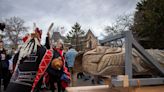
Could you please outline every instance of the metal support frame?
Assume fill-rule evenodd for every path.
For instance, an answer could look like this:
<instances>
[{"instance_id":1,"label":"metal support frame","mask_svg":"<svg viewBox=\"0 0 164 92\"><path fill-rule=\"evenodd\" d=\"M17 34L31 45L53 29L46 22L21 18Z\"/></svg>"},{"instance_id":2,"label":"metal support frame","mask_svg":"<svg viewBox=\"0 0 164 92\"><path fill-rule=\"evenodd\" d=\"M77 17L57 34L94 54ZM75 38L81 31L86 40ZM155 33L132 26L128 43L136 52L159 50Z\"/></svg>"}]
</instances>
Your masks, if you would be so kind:
<instances>
[{"instance_id":1,"label":"metal support frame","mask_svg":"<svg viewBox=\"0 0 164 92\"><path fill-rule=\"evenodd\" d=\"M126 32L125 35L125 53L126 51L125 56L125 75L129 75L128 76L131 80L132 76L132 42L130 38L132 38L130 34L130 32Z\"/></svg>"},{"instance_id":2,"label":"metal support frame","mask_svg":"<svg viewBox=\"0 0 164 92\"><path fill-rule=\"evenodd\" d=\"M100 41L101 44L103 44L107 42L109 42L119 39L125 38L125 75L128 75L129 81L129 85L132 86L136 86L138 85L138 81L140 81L140 85L157 85L164 84L164 79L163 77L155 78L139 78L135 79L131 77L133 76L132 69L132 47L134 47L147 61L147 63L149 63L153 65L160 73L161 71L161 75L164 75L164 68L158 63L156 59L155 59L145 51L143 47L134 39L132 34L131 31L127 31L125 32L124 32L120 34L116 35L112 37L110 37L104 40ZM112 79L112 84L116 86L123 86L123 81L118 80L114 79Z\"/></svg>"}]
</instances>

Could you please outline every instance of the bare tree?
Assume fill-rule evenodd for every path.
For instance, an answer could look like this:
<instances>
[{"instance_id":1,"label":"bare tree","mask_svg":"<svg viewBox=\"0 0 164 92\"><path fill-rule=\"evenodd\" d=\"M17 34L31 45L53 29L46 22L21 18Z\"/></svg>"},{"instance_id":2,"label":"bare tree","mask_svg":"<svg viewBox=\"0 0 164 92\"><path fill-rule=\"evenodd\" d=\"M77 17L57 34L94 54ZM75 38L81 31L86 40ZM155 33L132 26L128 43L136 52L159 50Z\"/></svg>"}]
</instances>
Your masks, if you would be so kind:
<instances>
[{"instance_id":1,"label":"bare tree","mask_svg":"<svg viewBox=\"0 0 164 92\"><path fill-rule=\"evenodd\" d=\"M113 23L111 23L113 24L105 27L105 31L108 35L111 34L109 35L113 34L116 34L121 33L121 32L130 30L131 27L133 23L133 16L131 14L127 14L127 15L118 16L115 22Z\"/></svg>"},{"instance_id":2,"label":"bare tree","mask_svg":"<svg viewBox=\"0 0 164 92\"><path fill-rule=\"evenodd\" d=\"M12 44L13 49L14 48L18 48L17 47L20 42L22 38L22 35L26 33L27 31L27 27L24 26L24 22L25 24L24 20L18 17L12 17L8 19L4 19L6 20L4 22L6 26L5 29L4 34L5 34L4 38L8 43Z\"/></svg>"},{"instance_id":3,"label":"bare tree","mask_svg":"<svg viewBox=\"0 0 164 92\"><path fill-rule=\"evenodd\" d=\"M128 31L132 29L131 28L133 23L133 15L132 14L128 14L126 15L122 15L117 17L116 21L113 23L111 24L113 25L106 26L104 31L105 31L106 34L105 35L106 37L104 38L106 38L113 35L118 34L124 31ZM122 41L122 40L119 40L119 41L123 46ZM118 44L118 41L116 41L116 44Z\"/></svg>"}]
</instances>

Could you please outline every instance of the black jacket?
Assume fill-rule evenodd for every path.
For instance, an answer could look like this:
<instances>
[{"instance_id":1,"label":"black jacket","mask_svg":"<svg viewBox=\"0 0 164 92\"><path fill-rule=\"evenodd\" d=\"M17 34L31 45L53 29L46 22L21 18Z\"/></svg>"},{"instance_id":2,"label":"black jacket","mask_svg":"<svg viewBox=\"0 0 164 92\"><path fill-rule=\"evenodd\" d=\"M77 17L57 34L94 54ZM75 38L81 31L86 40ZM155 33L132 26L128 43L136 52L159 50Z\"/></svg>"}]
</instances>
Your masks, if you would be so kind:
<instances>
[{"instance_id":1,"label":"black jacket","mask_svg":"<svg viewBox=\"0 0 164 92\"><path fill-rule=\"evenodd\" d=\"M0 77L2 77L2 64L1 55L2 53L6 53L5 49L3 47L3 50L0 50Z\"/></svg>"}]
</instances>

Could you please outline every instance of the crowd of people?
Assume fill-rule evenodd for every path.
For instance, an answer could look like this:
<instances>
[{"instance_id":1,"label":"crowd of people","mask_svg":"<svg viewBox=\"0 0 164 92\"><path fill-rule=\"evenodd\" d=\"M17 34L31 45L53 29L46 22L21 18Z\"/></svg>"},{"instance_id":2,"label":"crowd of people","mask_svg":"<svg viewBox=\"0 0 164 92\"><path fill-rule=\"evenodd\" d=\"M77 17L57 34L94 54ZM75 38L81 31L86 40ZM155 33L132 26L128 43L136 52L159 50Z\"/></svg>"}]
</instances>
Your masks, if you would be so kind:
<instances>
[{"instance_id":1,"label":"crowd of people","mask_svg":"<svg viewBox=\"0 0 164 92\"><path fill-rule=\"evenodd\" d=\"M4 45L5 44L1 38L0 42L0 92L3 90L6 92L13 92L13 88L16 92L40 92L40 90L50 90L53 92L56 90L59 92L64 92L67 86L73 86L71 82L76 75L74 73L74 65L75 59L78 53L72 45L69 46L68 50L64 50L64 42L60 39L57 40L56 44L50 42L50 34L48 30L46 39L45 44L46 45L41 45L42 30L36 27L33 33L25 35L22 39L23 44L19 47L16 49L12 48L10 54L4 46ZM77 78L79 78L79 76L84 79L84 81L91 79L93 79L82 72L77 74Z\"/></svg>"},{"instance_id":2,"label":"crowd of people","mask_svg":"<svg viewBox=\"0 0 164 92\"><path fill-rule=\"evenodd\" d=\"M7 86L9 83L11 76L13 72L13 64L12 60L13 56L11 55L15 52L13 51L10 53L8 53L4 46L4 43L1 39L0 44L0 80L2 79L3 79L3 81L1 85L1 81L0 82L0 86L2 85L3 83L4 89L2 90L6 90ZM0 88L1 90L1 87Z\"/></svg>"},{"instance_id":3,"label":"crowd of people","mask_svg":"<svg viewBox=\"0 0 164 92\"><path fill-rule=\"evenodd\" d=\"M56 45L52 45L50 42L49 31L47 34L45 46L40 44L42 32L39 28L36 28L34 33L26 35L23 39L24 45L21 47L17 49L17 53L14 51L10 54L5 50L4 43L1 39L0 44L0 79L1 80L3 80L2 85L0 80L0 83L0 86L4 85L3 90L6 92L11 92L14 90L13 89L18 92L38 92L41 90L50 90L54 92L57 88L58 92L64 92L66 87L70 86L71 78L72 73L73 75L73 69L75 58L78 52L70 45L69 49L68 51L64 51L64 42L60 39L58 40ZM40 72L42 66L41 66L43 61L48 62L45 66L44 71ZM51 57L49 62L45 60L47 60L46 55ZM53 53L52 54L52 55L47 54L47 50ZM29 85L30 83L31 87L26 87L26 85ZM32 81L29 79L33 77ZM39 75L39 80L37 80L37 79ZM35 37L36 38L38 39L36 41ZM40 75L37 74L41 73L40 74Z\"/></svg>"}]
</instances>

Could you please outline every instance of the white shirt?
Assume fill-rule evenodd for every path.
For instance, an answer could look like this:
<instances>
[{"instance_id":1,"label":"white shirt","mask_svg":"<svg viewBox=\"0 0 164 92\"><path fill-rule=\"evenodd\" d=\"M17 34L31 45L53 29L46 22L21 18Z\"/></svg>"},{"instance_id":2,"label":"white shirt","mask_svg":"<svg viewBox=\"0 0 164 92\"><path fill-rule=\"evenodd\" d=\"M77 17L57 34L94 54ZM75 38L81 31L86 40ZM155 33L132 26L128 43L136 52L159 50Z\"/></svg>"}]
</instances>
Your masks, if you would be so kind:
<instances>
[{"instance_id":1,"label":"white shirt","mask_svg":"<svg viewBox=\"0 0 164 92\"><path fill-rule=\"evenodd\" d=\"M13 55L12 57L9 61L9 68L7 69L12 70L13 70Z\"/></svg>"}]
</instances>

